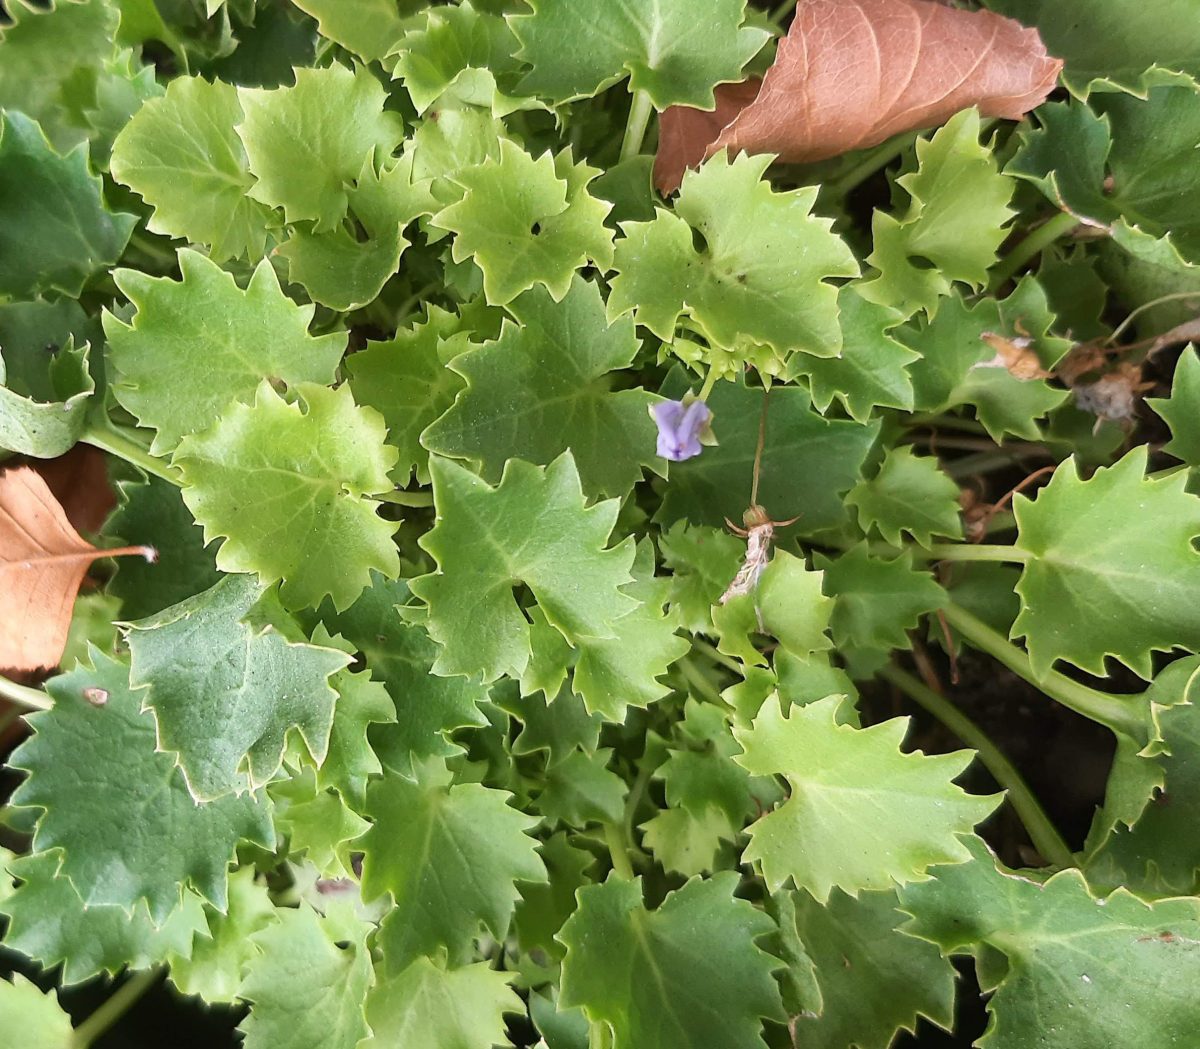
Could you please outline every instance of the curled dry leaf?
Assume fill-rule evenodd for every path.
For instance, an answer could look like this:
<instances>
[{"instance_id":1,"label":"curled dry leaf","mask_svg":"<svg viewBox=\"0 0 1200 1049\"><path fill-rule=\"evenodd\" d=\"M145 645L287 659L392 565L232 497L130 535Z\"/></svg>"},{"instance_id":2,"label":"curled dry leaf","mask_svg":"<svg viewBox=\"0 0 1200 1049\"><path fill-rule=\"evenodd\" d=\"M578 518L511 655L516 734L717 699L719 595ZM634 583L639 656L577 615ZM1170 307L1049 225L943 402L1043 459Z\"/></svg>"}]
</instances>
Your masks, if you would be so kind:
<instances>
[{"instance_id":1,"label":"curled dry leaf","mask_svg":"<svg viewBox=\"0 0 1200 1049\"><path fill-rule=\"evenodd\" d=\"M81 532L97 532L118 502L108 480L105 453L82 442L63 455L53 459L40 460L32 466L45 480L51 492L61 505L70 523Z\"/></svg>"},{"instance_id":2,"label":"curled dry leaf","mask_svg":"<svg viewBox=\"0 0 1200 1049\"><path fill-rule=\"evenodd\" d=\"M957 10L928 0L801 0L791 27L758 91L750 98L754 81L724 91L725 105L700 120L679 106L663 113L660 152L655 169L656 184L664 194L676 190L687 167L726 147L732 152L774 153L787 162L810 162L873 146L900 132L939 125L961 110L976 105L984 116L1018 119L1043 101L1055 85L1063 62L1048 55L1037 31L993 12ZM733 114L713 137L717 117ZM691 136L709 136L702 149ZM733 110L735 102L745 99L742 109Z\"/></svg>"},{"instance_id":3,"label":"curled dry leaf","mask_svg":"<svg viewBox=\"0 0 1200 1049\"><path fill-rule=\"evenodd\" d=\"M0 632L0 668L16 672L56 666L64 650L75 596L91 563L98 558L136 554L153 561L156 555L151 547L138 546L109 550L98 550L78 535L40 474L23 466L0 474L0 608L4 609L5 626Z\"/></svg>"},{"instance_id":4,"label":"curled dry leaf","mask_svg":"<svg viewBox=\"0 0 1200 1049\"><path fill-rule=\"evenodd\" d=\"M991 332L983 332L980 337L989 347L996 351L996 356L990 360L980 362L974 368L1004 367L1015 378L1021 381L1051 378L1053 373L1042 368L1040 360L1032 346L1032 339L1025 336L1010 337Z\"/></svg>"}]
</instances>

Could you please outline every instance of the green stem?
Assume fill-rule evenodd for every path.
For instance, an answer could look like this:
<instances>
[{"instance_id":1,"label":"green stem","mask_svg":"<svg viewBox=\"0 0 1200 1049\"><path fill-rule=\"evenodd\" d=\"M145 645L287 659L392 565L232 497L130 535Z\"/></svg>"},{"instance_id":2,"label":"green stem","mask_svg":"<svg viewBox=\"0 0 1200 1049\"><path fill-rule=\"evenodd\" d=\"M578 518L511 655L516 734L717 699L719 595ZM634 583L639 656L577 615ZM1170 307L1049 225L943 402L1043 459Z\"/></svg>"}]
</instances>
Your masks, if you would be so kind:
<instances>
[{"instance_id":1,"label":"green stem","mask_svg":"<svg viewBox=\"0 0 1200 1049\"><path fill-rule=\"evenodd\" d=\"M707 372L700 393L696 399L706 402L718 378L718 373L716 368L710 367Z\"/></svg>"},{"instance_id":2,"label":"green stem","mask_svg":"<svg viewBox=\"0 0 1200 1049\"><path fill-rule=\"evenodd\" d=\"M401 490L396 490L391 492L382 494L377 497L380 501L397 505L412 507L429 507L434 505L433 492L420 491L412 492Z\"/></svg>"},{"instance_id":3,"label":"green stem","mask_svg":"<svg viewBox=\"0 0 1200 1049\"><path fill-rule=\"evenodd\" d=\"M163 461L152 456L144 449L128 438L120 435L102 421L92 420L81 436L81 441L118 457L138 467L147 473L169 482L180 487L182 482L177 470Z\"/></svg>"},{"instance_id":4,"label":"green stem","mask_svg":"<svg viewBox=\"0 0 1200 1049\"><path fill-rule=\"evenodd\" d=\"M994 291L1010 279L1024 266L1051 244L1078 226L1079 222L1078 218L1068 212L1061 212L1031 232L1010 251L993 269L988 290Z\"/></svg>"},{"instance_id":5,"label":"green stem","mask_svg":"<svg viewBox=\"0 0 1200 1049\"><path fill-rule=\"evenodd\" d=\"M1043 675L1036 674L1026 652L1012 644L980 619L961 607L951 603L942 609L948 623L975 647L987 653L1055 701L1083 716L1104 725L1113 731L1140 741L1146 741L1147 731L1142 718L1129 702L1120 697L1099 691L1052 670Z\"/></svg>"},{"instance_id":6,"label":"green stem","mask_svg":"<svg viewBox=\"0 0 1200 1049\"><path fill-rule=\"evenodd\" d=\"M860 161L840 176L825 183L825 189L835 197L843 197L872 175L886 166L899 156L916 141L917 132L905 132L890 139L868 151Z\"/></svg>"},{"instance_id":7,"label":"green stem","mask_svg":"<svg viewBox=\"0 0 1200 1049\"><path fill-rule=\"evenodd\" d=\"M782 0L782 2L772 11L768 17L771 23L778 25L796 5L797 0Z\"/></svg>"},{"instance_id":8,"label":"green stem","mask_svg":"<svg viewBox=\"0 0 1200 1049\"><path fill-rule=\"evenodd\" d=\"M742 665L736 660L720 651L713 645L699 637L694 637L692 644L694 650L700 652L715 663L726 668L741 677L745 677L745 671Z\"/></svg>"},{"instance_id":9,"label":"green stem","mask_svg":"<svg viewBox=\"0 0 1200 1049\"><path fill-rule=\"evenodd\" d=\"M49 696L42 690L28 687L0 676L0 697L23 709L32 710L48 710L52 708L53 703Z\"/></svg>"},{"instance_id":10,"label":"green stem","mask_svg":"<svg viewBox=\"0 0 1200 1049\"><path fill-rule=\"evenodd\" d=\"M677 665L687 682L697 693L710 702L724 706L719 690L710 682L707 676L685 655L678 661Z\"/></svg>"},{"instance_id":11,"label":"green stem","mask_svg":"<svg viewBox=\"0 0 1200 1049\"><path fill-rule=\"evenodd\" d=\"M976 751L979 758L1000 786L1007 791L1007 799L1013 807L1038 851L1047 861L1061 868L1073 866L1074 862L1072 851L1050 820L1047 814L1018 770L995 745L987 734L956 706L943 696L928 687L915 677L897 667L890 665L879 671L879 675L897 687L949 729L961 740Z\"/></svg>"},{"instance_id":12,"label":"green stem","mask_svg":"<svg viewBox=\"0 0 1200 1049\"><path fill-rule=\"evenodd\" d=\"M620 827L616 823L607 822L603 825L606 844L610 853L613 869L617 876L624 880L633 880L635 876L634 871L630 862Z\"/></svg>"},{"instance_id":13,"label":"green stem","mask_svg":"<svg viewBox=\"0 0 1200 1049\"><path fill-rule=\"evenodd\" d=\"M619 159L625 161L640 153L643 141L653 109L650 97L645 91L636 91L633 97Z\"/></svg>"},{"instance_id":14,"label":"green stem","mask_svg":"<svg viewBox=\"0 0 1200 1049\"><path fill-rule=\"evenodd\" d=\"M124 1015L162 976L162 969L152 968L133 975L74 1031L71 1043L72 1049L86 1049Z\"/></svg>"},{"instance_id":15,"label":"green stem","mask_svg":"<svg viewBox=\"0 0 1200 1049\"><path fill-rule=\"evenodd\" d=\"M925 550L923 555L935 560L950 561L976 561L1022 563L1028 562L1032 556L1029 552L1010 545L996 544L943 543L933 543ZM914 548L914 553L921 555L921 551Z\"/></svg>"}]
</instances>

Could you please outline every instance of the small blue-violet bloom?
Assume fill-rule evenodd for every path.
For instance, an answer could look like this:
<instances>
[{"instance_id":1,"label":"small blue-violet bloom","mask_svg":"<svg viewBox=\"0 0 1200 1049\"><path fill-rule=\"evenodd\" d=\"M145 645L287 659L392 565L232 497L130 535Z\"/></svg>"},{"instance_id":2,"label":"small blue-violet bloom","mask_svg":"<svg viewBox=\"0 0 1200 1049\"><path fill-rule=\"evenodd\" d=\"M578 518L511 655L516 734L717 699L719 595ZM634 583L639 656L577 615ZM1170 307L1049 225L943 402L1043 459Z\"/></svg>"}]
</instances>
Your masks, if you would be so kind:
<instances>
[{"instance_id":1,"label":"small blue-violet bloom","mask_svg":"<svg viewBox=\"0 0 1200 1049\"><path fill-rule=\"evenodd\" d=\"M666 401L655 404L650 411L658 427L657 454L670 461L681 462L701 454L701 437L706 434L713 415L706 403L700 400L688 401Z\"/></svg>"}]
</instances>

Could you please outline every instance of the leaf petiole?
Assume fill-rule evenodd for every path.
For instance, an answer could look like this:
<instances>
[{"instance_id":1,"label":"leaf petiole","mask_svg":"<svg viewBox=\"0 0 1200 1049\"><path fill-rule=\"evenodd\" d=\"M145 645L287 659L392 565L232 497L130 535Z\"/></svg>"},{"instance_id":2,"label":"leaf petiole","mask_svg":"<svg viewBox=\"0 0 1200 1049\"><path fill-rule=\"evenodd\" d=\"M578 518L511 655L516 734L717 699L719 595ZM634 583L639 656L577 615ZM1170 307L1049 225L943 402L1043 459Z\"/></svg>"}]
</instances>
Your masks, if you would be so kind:
<instances>
[{"instance_id":1,"label":"leaf petiole","mask_svg":"<svg viewBox=\"0 0 1200 1049\"><path fill-rule=\"evenodd\" d=\"M947 543L932 543L922 552L914 547L914 553L934 560L947 561L977 561L1015 563L1025 563L1032 559L1033 554L1012 545L997 544Z\"/></svg>"},{"instance_id":2,"label":"leaf petiole","mask_svg":"<svg viewBox=\"0 0 1200 1049\"><path fill-rule=\"evenodd\" d=\"M177 470L165 462L151 455L143 448L128 438L118 433L104 421L93 418L80 437L81 441L124 460L138 467L147 473L178 486L182 486L182 481Z\"/></svg>"},{"instance_id":3,"label":"leaf petiole","mask_svg":"<svg viewBox=\"0 0 1200 1049\"><path fill-rule=\"evenodd\" d=\"M0 697L19 707L29 710L50 710L54 703L44 691L20 684L0 675Z\"/></svg>"},{"instance_id":4,"label":"leaf petiole","mask_svg":"<svg viewBox=\"0 0 1200 1049\"><path fill-rule=\"evenodd\" d=\"M1079 218L1068 212L1061 212L1032 231L994 266L988 290L995 291L1015 275L1019 270L1055 241L1080 225Z\"/></svg>"},{"instance_id":5,"label":"leaf petiole","mask_svg":"<svg viewBox=\"0 0 1200 1049\"><path fill-rule=\"evenodd\" d=\"M620 161L625 161L640 153L653 108L650 97L645 91L636 91L633 96L628 119L620 153Z\"/></svg>"},{"instance_id":6,"label":"leaf petiole","mask_svg":"<svg viewBox=\"0 0 1200 1049\"><path fill-rule=\"evenodd\" d=\"M1074 866L1074 854L1052 823L1022 775L979 726L948 699L928 687L915 677L892 664L879 671L880 676L894 685L943 724L966 744L977 752L979 758L999 785L1007 791L1007 797L1029 834L1031 840L1043 857L1060 868Z\"/></svg>"},{"instance_id":7,"label":"leaf petiole","mask_svg":"<svg viewBox=\"0 0 1200 1049\"><path fill-rule=\"evenodd\" d=\"M162 976L162 969L152 968L131 976L73 1032L70 1049L87 1049L128 1011Z\"/></svg>"},{"instance_id":8,"label":"leaf petiole","mask_svg":"<svg viewBox=\"0 0 1200 1049\"><path fill-rule=\"evenodd\" d=\"M629 859L627 850L621 827L615 823L605 822L604 827L605 841L611 856L613 870L622 880L633 880L635 876L634 871Z\"/></svg>"}]
</instances>

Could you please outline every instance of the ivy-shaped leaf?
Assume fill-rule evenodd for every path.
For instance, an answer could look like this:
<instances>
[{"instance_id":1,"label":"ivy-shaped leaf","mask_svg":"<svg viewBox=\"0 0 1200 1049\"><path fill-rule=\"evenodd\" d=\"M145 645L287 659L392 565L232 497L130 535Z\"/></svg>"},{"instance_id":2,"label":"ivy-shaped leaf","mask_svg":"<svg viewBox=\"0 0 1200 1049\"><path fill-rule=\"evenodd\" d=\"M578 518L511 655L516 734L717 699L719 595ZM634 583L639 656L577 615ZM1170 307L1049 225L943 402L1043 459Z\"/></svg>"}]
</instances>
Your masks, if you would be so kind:
<instances>
[{"instance_id":1,"label":"ivy-shaped leaf","mask_svg":"<svg viewBox=\"0 0 1200 1049\"><path fill-rule=\"evenodd\" d=\"M64 1049L73 1043L73 1031L70 1017L60 1004L54 989L44 992L19 973L13 973L9 981L0 979L0 1027L12 1031L21 1030L21 1044L27 1049Z\"/></svg>"},{"instance_id":2,"label":"ivy-shaped leaf","mask_svg":"<svg viewBox=\"0 0 1200 1049\"><path fill-rule=\"evenodd\" d=\"M422 6L421 0L291 0L295 5L317 20L321 35L343 46L366 61L376 61L385 58L401 40L405 26L404 16L411 14Z\"/></svg>"},{"instance_id":3,"label":"ivy-shaped leaf","mask_svg":"<svg viewBox=\"0 0 1200 1049\"><path fill-rule=\"evenodd\" d=\"M1173 439L1165 445L1163 450L1192 466L1200 466L1200 359L1194 347L1186 350L1179 358L1175 369L1170 397L1164 398L1148 399L1147 403L1169 425Z\"/></svg>"},{"instance_id":4,"label":"ivy-shaped leaf","mask_svg":"<svg viewBox=\"0 0 1200 1049\"><path fill-rule=\"evenodd\" d=\"M890 543L900 547L902 530L923 546L928 546L935 534L957 539L962 537L958 486L940 469L936 458L915 456L909 447L899 446L889 451L877 474L869 480L861 482L847 495L847 502L856 508L860 524L865 532L873 527Z\"/></svg>"}]
</instances>

